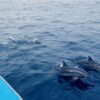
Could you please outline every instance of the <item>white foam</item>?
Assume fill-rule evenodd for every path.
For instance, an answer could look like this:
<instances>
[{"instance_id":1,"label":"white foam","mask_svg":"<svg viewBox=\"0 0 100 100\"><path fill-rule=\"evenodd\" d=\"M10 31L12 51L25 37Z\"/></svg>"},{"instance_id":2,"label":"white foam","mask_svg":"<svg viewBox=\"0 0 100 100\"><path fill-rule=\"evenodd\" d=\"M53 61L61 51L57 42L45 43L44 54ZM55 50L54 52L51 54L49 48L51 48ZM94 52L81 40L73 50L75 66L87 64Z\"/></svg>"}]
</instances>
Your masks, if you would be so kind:
<instances>
[{"instance_id":1,"label":"white foam","mask_svg":"<svg viewBox=\"0 0 100 100\"><path fill-rule=\"evenodd\" d=\"M78 66L75 66L75 68L78 68Z\"/></svg>"},{"instance_id":2,"label":"white foam","mask_svg":"<svg viewBox=\"0 0 100 100\"><path fill-rule=\"evenodd\" d=\"M12 36L11 36L8 38L12 41L15 41L15 38Z\"/></svg>"}]
</instances>

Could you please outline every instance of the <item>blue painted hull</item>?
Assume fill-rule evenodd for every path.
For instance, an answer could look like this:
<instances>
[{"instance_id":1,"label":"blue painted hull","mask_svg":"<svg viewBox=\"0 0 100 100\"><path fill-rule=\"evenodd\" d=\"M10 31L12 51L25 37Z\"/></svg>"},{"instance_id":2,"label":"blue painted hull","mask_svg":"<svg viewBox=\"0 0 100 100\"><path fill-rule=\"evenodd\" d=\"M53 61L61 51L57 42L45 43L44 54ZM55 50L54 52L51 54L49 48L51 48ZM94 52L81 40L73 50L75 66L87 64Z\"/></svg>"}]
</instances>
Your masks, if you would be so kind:
<instances>
[{"instance_id":1,"label":"blue painted hull","mask_svg":"<svg viewBox=\"0 0 100 100\"><path fill-rule=\"evenodd\" d=\"M8 81L3 80L5 79L0 76L0 100L22 100L22 99L17 93L7 82Z\"/></svg>"}]
</instances>

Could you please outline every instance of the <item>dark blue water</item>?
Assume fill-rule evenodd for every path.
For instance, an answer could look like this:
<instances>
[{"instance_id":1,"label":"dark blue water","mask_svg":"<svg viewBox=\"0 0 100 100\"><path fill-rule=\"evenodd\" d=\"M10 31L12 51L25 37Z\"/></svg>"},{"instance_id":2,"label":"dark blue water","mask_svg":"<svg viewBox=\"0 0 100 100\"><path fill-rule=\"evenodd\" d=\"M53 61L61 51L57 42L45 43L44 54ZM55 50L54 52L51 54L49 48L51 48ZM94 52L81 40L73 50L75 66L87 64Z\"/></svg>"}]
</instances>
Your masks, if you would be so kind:
<instances>
[{"instance_id":1,"label":"dark blue water","mask_svg":"<svg viewBox=\"0 0 100 100\"><path fill-rule=\"evenodd\" d=\"M0 0L0 73L12 86L22 97L25 100L82 100L100 100L100 78L98 79L91 74L91 81L89 80L90 84L93 84L94 86L84 91L76 87L76 88L72 87L71 89L65 89L69 85L66 83L60 83L57 76L55 72L55 66L63 60L67 61L72 60L80 60L81 58L85 58L89 55L99 62L100 60L100 1L98 0L42 0ZM97 75L99 78L100 74L93 73Z\"/></svg>"}]
</instances>

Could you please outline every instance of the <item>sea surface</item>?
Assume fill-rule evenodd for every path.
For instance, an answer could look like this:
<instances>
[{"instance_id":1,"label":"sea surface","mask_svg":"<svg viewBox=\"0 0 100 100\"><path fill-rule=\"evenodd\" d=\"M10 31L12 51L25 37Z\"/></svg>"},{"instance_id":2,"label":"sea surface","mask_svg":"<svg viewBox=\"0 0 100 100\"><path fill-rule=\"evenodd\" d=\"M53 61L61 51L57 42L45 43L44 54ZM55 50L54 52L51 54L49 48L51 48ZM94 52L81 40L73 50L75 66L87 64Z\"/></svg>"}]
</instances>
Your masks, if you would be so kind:
<instances>
[{"instance_id":1,"label":"sea surface","mask_svg":"<svg viewBox=\"0 0 100 100\"><path fill-rule=\"evenodd\" d=\"M89 84L93 84L93 87L89 87L89 88L84 90L77 86L70 89L65 89L68 87L68 83L66 82L63 83L59 81L56 72L56 67L63 61L73 64L73 60L77 61L84 58L85 60L89 56L91 56L100 63L100 0L0 0L0 75L4 77L9 83L21 96L25 100L100 100L100 73L91 73L91 79L87 79L83 82L89 82Z\"/></svg>"}]
</instances>

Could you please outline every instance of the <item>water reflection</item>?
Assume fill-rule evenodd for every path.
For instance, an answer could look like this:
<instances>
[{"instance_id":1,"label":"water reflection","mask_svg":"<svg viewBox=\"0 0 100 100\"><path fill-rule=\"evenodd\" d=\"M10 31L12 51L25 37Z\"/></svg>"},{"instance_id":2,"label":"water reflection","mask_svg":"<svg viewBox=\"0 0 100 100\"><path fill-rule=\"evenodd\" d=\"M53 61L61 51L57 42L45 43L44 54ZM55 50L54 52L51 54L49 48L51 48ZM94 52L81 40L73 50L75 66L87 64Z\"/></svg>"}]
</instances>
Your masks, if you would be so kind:
<instances>
[{"instance_id":1,"label":"water reflection","mask_svg":"<svg viewBox=\"0 0 100 100\"><path fill-rule=\"evenodd\" d=\"M85 81L81 79L73 80L72 77L66 77L58 76L58 82L62 85L65 90L75 90L84 91L88 89L89 89L95 85L93 85L91 84L86 81Z\"/></svg>"}]
</instances>

